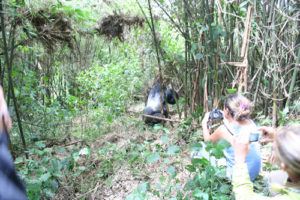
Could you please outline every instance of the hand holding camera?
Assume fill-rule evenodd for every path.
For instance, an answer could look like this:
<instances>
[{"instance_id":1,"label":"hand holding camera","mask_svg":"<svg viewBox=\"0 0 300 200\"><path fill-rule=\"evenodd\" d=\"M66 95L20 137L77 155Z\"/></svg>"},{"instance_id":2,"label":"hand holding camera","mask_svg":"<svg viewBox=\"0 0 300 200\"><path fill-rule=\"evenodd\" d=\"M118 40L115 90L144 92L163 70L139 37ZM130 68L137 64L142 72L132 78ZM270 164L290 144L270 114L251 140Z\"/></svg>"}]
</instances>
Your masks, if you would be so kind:
<instances>
[{"instance_id":1,"label":"hand holding camera","mask_svg":"<svg viewBox=\"0 0 300 200\"><path fill-rule=\"evenodd\" d=\"M258 129L262 131L262 139L259 141L263 144L271 142L273 142L275 133L275 129L271 127L267 127L263 126Z\"/></svg>"}]
</instances>

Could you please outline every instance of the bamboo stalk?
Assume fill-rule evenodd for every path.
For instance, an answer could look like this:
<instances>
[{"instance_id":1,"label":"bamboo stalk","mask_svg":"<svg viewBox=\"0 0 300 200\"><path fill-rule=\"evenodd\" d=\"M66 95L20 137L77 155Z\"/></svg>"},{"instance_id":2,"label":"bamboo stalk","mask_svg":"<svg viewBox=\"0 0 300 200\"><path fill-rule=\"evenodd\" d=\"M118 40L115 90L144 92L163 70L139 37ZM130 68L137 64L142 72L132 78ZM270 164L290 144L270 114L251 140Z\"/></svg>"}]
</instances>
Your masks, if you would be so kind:
<instances>
[{"instance_id":1,"label":"bamboo stalk","mask_svg":"<svg viewBox=\"0 0 300 200\"><path fill-rule=\"evenodd\" d=\"M200 70L200 60L198 60L197 65L197 71L196 76L193 87L193 91L192 102L192 112L195 112L195 101L197 93L197 88L199 80Z\"/></svg>"},{"instance_id":2,"label":"bamboo stalk","mask_svg":"<svg viewBox=\"0 0 300 200\"><path fill-rule=\"evenodd\" d=\"M243 42L241 50L241 57L243 57L243 61L241 62L227 62L227 64L232 65L238 67L240 67L234 80L232 86L233 88L235 85L235 81L236 81L238 77L238 73L240 73L239 82L238 92L241 93L244 86L244 91L247 91L247 82L248 64L248 60L247 56L248 56L249 43L250 37L251 23L252 11L252 7L250 6L249 5L248 9L246 21L244 34L243 38Z\"/></svg>"},{"instance_id":3,"label":"bamboo stalk","mask_svg":"<svg viewBox=\"0 0 300 200\"><path fill-rule=\"evenodd\" d=\"M300 47L298 47L298 51L296 64L294 68L292 79L290 86L288 95L288 99L287 99L285 107L288 108L290 103L290 102L293 92L296 80L297 75L300 67Z\"/></svg>"},{"instance_id":4,"label":"bamboo stalk","mask_svg":"<svg viewBox=\"0 0 300 200\"><path fill-rule=\"evenodd\" d=\"M187 3L185 0L183 1L184 7L184 14L185 32L185 76L184 85L185 93L184 91L185 96L184 109L184 117L187 118L188 100L188 85L187 87L188 81L188 37L189 33L188 28L188 22L187 7Z\"/></svg>"},{"instance_id":5,"label":"bamboo stalk","mask_svg":"<svg viewBox=\"0 0 300 200\"><path fill-rule=\"evenodd\" d=\"M273 60L274 67L273 80L273 101L272 120L272 125L274 128L277 124L277 89L278 77L277 68L278 68L275 62L275 60ZM275 1L273 1L272 4L269 17L269 21L271 22L272 33L272 37L273 51L274 54L277 55L276 41L275 16L275 10L274 12L275 6Z\"/></svg>"},{"instance_id":6,"label":"bamboo stalk","mask_svg":"<svg viewBox=\"0 0 300 200\"><path fill-rule=\"evenodd\" d=\"M219 74L219 68L220 58L219 54L220 50L220 37L218 37L217 44L217 51L215 67L215 79L216 77L215 84L216 82L215 89L216 87L215 92L216 93L215 96L213 106L215 108L219 107L218 106L218 103L221 98L220 88L219 81L218 72ZM219 6L218 9L218 24L221 24L221 10Z\"/></svg>"}]
</instances>

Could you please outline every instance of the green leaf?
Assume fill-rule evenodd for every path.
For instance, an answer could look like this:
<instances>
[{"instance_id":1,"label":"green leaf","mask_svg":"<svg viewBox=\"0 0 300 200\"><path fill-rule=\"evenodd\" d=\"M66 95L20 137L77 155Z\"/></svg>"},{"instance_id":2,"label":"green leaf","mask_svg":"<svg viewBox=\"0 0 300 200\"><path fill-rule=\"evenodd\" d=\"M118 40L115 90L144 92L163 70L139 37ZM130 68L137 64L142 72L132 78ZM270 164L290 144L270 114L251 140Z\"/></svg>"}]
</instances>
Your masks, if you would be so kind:
<instances>
[{"instance_id":1,"label":"green leaf","mask_svg":"<svg viewBox=\"0 0 300 200\"><path fill-rule=\"evenodd\" d=\"M195 56L195 59L198 60L202 59L203 58L203 54L199 53L198 52Z\"/></svg>"},{"instance_id":2,"label":"green leaf","mask_svg":"<svg viewBox=\"0 0 300 200\"><path fill-rule=\"evenodd\" d=\"M50 157L48 156L44 156L42 160L43 165L44 164L47 164L50 159Z\"/></svg>"},{"instance_id":3,"label":"green leaf","mask_svg":"<svg viewBox=\"0 0 300 200\"><path fill-rule=\"evenodd\" d=\"M74 160L77 161L79 160L79 153L78 152L74 152L73 155Z\"/></svg>"},{"instance_id":4,"label":"green leaf","mask_svg":"<svg viewBox=\"0 0 300 200\"><path fill-rule=\"evenodd\" d=\"M176 175L176 170L174 166L169 166L167 169L168 174L172 177L170 178L174 178Z\"/></svg>"},{"instance_id":5,"label":"green leaf","mask_svg":"<svg viewBox=\"0 0 300 200\"><path fill-rule=\"evenodd\" d=\"M57 190L59 185L58 186L58 182L54 179L50 181L50 185L52 190L55 191Z\"/></svg>"},{"instance_id":6,"label":"green leaf","mask_svg":"<svg viewBox=\"0 0 300 200\"><path fill-rule=\"evenodd\" d=\"M39 141L35 143L36 146L41 149L45 148L46 146L43 142Z\"/></svg>"},{"instance_id":7,"label":"green leaf","mask_svg":"<svg viewBox=\"0 0 300 200\"><path fill-rule=\"evenodd\" d=\"M202 26L202 31L204 32L210 29L209 28L206 24L206 26Z\"/></svg>"},{"instance_id":8,"label":"green leaf","mask_svg":"<svg viewBox=\"0 0 300 200\"><path fill-rule=\"evenodd\" d=\"M170 134L170 133L169 129L165 128L163 128L163 130L166 134Z\"/></svg>"},{"instance_id":9,"label":"green leaf","mask_svg":"<svg viewBox=\"0 0 300 200\"><path fill-rule=\"evenodd\" d=\"M219 146L225 148L223 149L231 147L231 144L227 141L223 139L220 139L216 144Z\"/></svg>"},{"instance_id":10,"label":"green leaf","mask_svg":"<svg viewBox=\"0 0 300 200\"><path fill-rule=\"evenodd\" d=\"M56 172L60 171L61 167L59 164L60 164L57 159L55 159L55 158L51 160L50 163L55 172Z\"/></svg>"},{"instance_id":11,"label":"green leaf","mask_svg":"<svg viewBox=\"0 0 300 200\"><path fill-rule=\"evenodd\" d=\"M161 137L161 141L162 140L164 144L166 144L168 140L168 136L166 135L162 135Z\"/></svg>"},{"instance_id":12,"label":"green leaf","mask_svg":"<svg viewBox=\"0 0 300 200\"><path fill-rule=\"evenodd\" d=\"M46 182L51 176L51 175L48 171L48 173L41 175L40 179L42 182Z\"/></svg>"},{"instance_id":13,"label":"green leaf","mask_svg":"<svg viewBox=\"0 0 300 200\"><path fill-rule=\"evenodd\" d=\"M36 192L40 192L42 188L42 182L40 180L34 179L32 180L28 180L26 183L26 187L27 191Z\"/></svg>"},{"instance_id":14,"label":"green leaf","mask_svg":"<svg viewBox=\"0 0 300 200\"><path fill-rule=\"evenodd\" d=\"M210 164L210 162L205 158L200 158L202 159L196 158L194 159L191 160L191 161L194 166L200 166L204 165L205 166L209 166Z\"/></svg>"},{"instance_id":15,"label":"green leaf","mask_svg":"<svg viewBox=\"0 0 300 200\"><path fill-rule=\"evenodd\" d=\"M239 7L241 8L245 6L248 2L249 1L243 1L245 2L240 3Z\"/></svg>"},{"instance_id":16,"label":"green leaf","mask_svg":"<svg viewBox=\"0 0 300 200\"><path fill-rule=\"evenodd\" d=\"M214 146L214 148L212 148L211 155L216 157L218 159L224 156L223 151L225 149L230 147L232 145L229 142L223 139L219 140Z\"/></svg>"},{"instance_id":17,"label":"green leaf","mask_svg":"<svg viewBox=\"0 0 300 200\"><path fill-rule=\"evenodd\" d=\"M237 91L237 89L235 88L233 89L226 89L229 94L236 93Z\"/></svg>"},{"instance_id":18,"label":"green leaf","mask_svg":"<svg viewBox=\"0 0 300 200\"><path fill-rule=\"evenodd\" d=\"M191 150L200 152L203 148L202 144L200 143L194 143L194 144L190 146L190 148Z\"/></svg>"},{"instance_id":19,"label":"green leaf","mask_svg":"<svg viewBox=\"0 0 300 200\"><path fill-rule=\"evenodd\" d=\"M155 124L153 128L155 129L153 130L157 130L156 131L164 128L163 127L161 124Z\"/></svg>"},{"instance_id":20,"label":"green leaf","mask_svg":"<svg viewBox=\"0 0 300 200\"><path fill-rule=\"evenodd\" d=\"M190 172L193 173L191 172L196 172L196 168L192 165L186 165L185 168L186 169Z\"/></svg>"},{"instance_id":21,"label":"green leaf","mask_svg":"<svg viewBox=\"0 0 300 200\"><path fill-rule=\"evenodd\" d=\"M197 158L193 158L192 160L191 158L191 164L192 162L193 166L200 166L202 164L201 159Z\"/></svg>"},{"instance_id":22,"label":"green leaf","mask_svg":"<svg viewBox=\"0 0 300 200\"><path fill-rule=\"evenodd\" d=\"M220 188L220 192L224 194L229 194L231 190L230 186L226 184L222 184L222 186Z\"/></svg>"},{"instance_id":23,"label":"green leaf","mask_svg":"<svg viewBox=\"0 0 300 200\"><path fill-rule=\"evenodd\" d=\"M156 153L152 153L151 155L147 157L146 161L149 163L151 163L155 162L160 159L160 156L158 152L154 152Z\"/></svg>"},{"instance_id":24,"label":"green leaf","mask_svg":"<svg viewBox=\"0 0 300 200\"><path fill-rule=\"evenodd\" d=\"M147 192L150 188L150 184L147 182L142 183L140 186L138 186L137 190L142 193L143 193Z\"/></svg>"},{"instance_id":25,"label":"green leaf","mask_svg":"<svg viewBox=\"0 0 300 200\"><path fill-rule=\"evenodd\" d=\"M191 53L194 53L197 48L198 44L196 43L192 43L191 49Z\"/></svg>"},{"instance_id":26,"label":"green leaf","mask_svg":"<svg viewBox=\"0 0 300 200\"><path fill-rule=\"evenodd\" d=\"M173 155L180 152L180 147L178 146L172 146L168 148L168 150L167 154L169 155Z\"/></svg>"},{"instance_id":27,"label":"green leaf","mask_svg":"<svg viewBox=\"0 0 300 200\"><path fill-rule=\"evenodd\" d=\"M54 197L55 193L53 193L50 189L46 188L44 190L43 188L43 192L47 195L45 196L49 198Z\"/></svg>"},{"instance_id":28,"label":"green leaf","mask_svg":"<svg viewBox=\"0 0 300 200\"><path fill-rule=\"evenodd\" d=\"M67 152L65 148L60 148L60 149L56 151L59 153L66 153Z\"/></svg>"},{"instance_id":29,"label":"green leaf","mask_svg":"<svg viewBox=\"0 0 300 200\"><path fill-rule=\"evenodd\" d=\"M82 10L77 8L76 10L75 8L75 11L78 15L83 17L84 15L82 11Z\"/></svg>"},{"instance_id":30,"label":"green leaf","mask_svg":"<svg viewBox=\"0 0 300 200\"><path fill-rule=\"evenodd\" d=\"M193 192L193 197L200 198L203 200L209 200L209 195L206 193L205 193L202 191L198 189Z\"/></svg>"},{"instance_id":31,"label":"green leaf","mask_svg":"<svg viewBox=\"0 0 300 200\"><path fill-rule=\"evenodd\" d=\"M16 159L14 163L15 163L15 165L22 163L23 163L23 157L19 157L17 158Z\"/></svg>"},{"instance_id":32,"label":"green leaf","mask_svg":"<svg viewBox=\"0 0 300 200\"><path fill-rule=\"evenodd\" d=\"M196 187L196 186L193 180L192 179L188 179L187 183L185 184L184 189L186 191L190 191L195 189Z\"/></svg>"}]
</instances>

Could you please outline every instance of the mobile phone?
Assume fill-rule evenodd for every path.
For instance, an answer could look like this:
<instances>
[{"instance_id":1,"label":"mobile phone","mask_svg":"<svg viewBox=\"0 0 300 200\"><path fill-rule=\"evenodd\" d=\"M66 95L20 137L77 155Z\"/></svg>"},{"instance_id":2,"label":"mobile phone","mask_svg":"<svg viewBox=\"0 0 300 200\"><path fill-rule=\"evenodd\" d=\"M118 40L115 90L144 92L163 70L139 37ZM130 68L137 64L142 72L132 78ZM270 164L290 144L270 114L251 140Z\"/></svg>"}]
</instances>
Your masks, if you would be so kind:
<instances>
[{"instance_id":1,"label":"mobile phone","mask_svg":"<svg viewBox=\"0 0 300 200\"><path fill-rule=\"evenodd\" d=\"M250 137L249 141L250 139L250 142L255 142L259 141L259 137L261 133L261 131L254 131L256 132L251 132Z\"/></svg>"}]
</instances>

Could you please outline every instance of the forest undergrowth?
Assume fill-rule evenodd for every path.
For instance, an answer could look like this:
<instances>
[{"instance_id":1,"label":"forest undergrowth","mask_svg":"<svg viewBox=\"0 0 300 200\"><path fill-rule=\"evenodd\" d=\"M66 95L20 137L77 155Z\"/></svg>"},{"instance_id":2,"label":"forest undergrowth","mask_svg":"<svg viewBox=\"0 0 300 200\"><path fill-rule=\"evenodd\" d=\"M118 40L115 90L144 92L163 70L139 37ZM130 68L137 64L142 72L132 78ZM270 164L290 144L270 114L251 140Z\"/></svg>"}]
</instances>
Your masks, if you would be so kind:
<instances>
[{"instance_id":1,"label":"forest undergrowth","mask_svg":"<svg viewBox=\"0 0 300 200\"><path fill-rule=\"evenodd\" d=\"M110 124L105 134L85 136L77 133L84 127L89 127L93 123L91 114L83 114L74 121L74 127L70 134L62 143L51 146L44 141L39 141L28 151L29 157L26 162L19 157L16 161L16 165L26 183L28 198L35 199L108 199L114 200L119 199L206 199L233 199L231 184L225 177L225 167L216 167L209 161L205 159L190 159L191 150L199 150L203 148L199 142L202 138L200 128L192 128L186 124L177 123L154 126L146 126L141 119L140 111L143 107L142 103L129 108L127 114L120 117ZM222 157L222 143L215 146L208 143L207 150L214 156L218 158ZM265 184L261 176L255 183L255 189L263 193ZM268 152L264 151L265 157L268 157Z\"/></svg>"}]
</instances>

